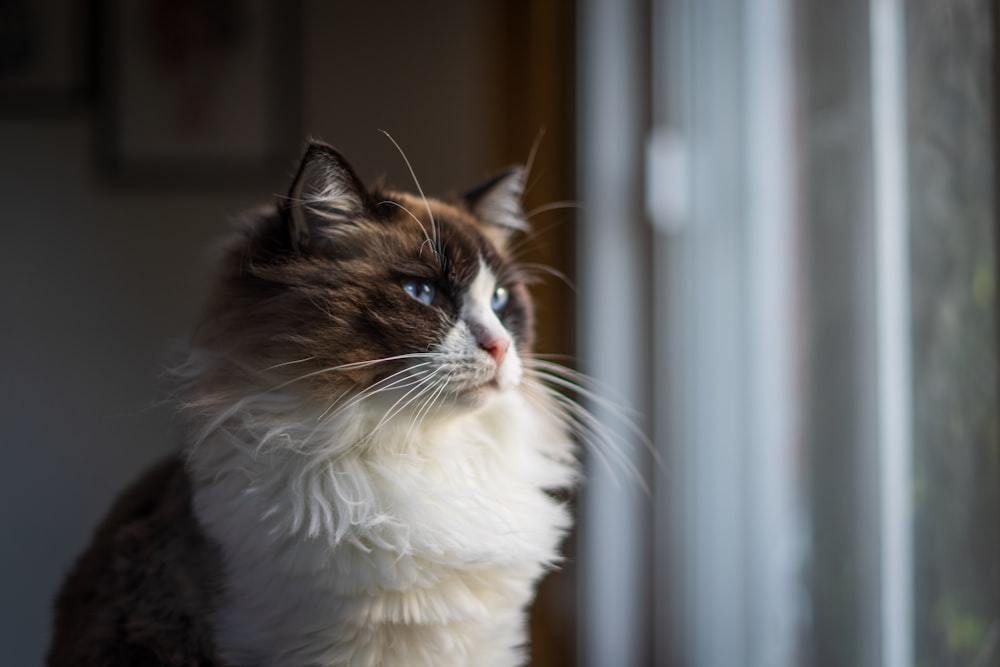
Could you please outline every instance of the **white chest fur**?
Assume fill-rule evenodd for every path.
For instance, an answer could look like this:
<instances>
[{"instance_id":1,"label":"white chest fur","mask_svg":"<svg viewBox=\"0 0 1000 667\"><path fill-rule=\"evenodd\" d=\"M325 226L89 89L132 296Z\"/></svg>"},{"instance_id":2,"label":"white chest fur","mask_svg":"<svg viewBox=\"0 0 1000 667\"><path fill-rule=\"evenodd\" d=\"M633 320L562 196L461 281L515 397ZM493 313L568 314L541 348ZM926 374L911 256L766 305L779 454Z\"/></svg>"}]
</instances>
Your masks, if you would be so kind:
<instances>
[{"instance_id":1,"label":"white chest fur","mask_svg":"<svg viewBox=\"0 0 1000 667\"><path fill-rule=\"evenodd\" d=\"M524 610L545 567L557 560L557 546L569 521L566 511L544 491L567 487L574 477L569 440L553 410L509 390L476 412L426 419L415 429L405 420L385 425L362 446L346 447L366 433L364 414L349 411L317 429L316 420L282 413L280 399L264 410L217 430L191 453L196 482L195 509L206 531L221 545L225 557L224 594L215 622L219 651L236 665L516 665L524 661Z\"/></svg>"}]
</instances>

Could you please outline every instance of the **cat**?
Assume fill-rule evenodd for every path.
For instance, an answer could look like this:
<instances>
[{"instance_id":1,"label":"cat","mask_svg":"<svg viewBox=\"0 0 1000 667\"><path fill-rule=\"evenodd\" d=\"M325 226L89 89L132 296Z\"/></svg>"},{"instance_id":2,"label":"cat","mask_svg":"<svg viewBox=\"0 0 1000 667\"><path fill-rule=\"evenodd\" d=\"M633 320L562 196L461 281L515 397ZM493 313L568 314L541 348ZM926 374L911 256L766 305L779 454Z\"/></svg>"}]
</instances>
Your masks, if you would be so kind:
<instances>
[{"instance_id":1,"label":"cat","mask_svg":"<svg viewBox=\"0 0 1000 667\"><path fill-rule=\"evenodd\" d=\"M512 256L511 239L529 229L521 206L525 171L515 167L462 196L435 199L365 186L341 154L321 141L308 144L287 197L244 218L221 256L218 284L185 362L176 370L178 411L187 435L184 450L153 468L118 500L59 591L49 665L389 666L518 665L527 660L525 613L540 577L559 560L558 547L572 520L560 493L579 481L573 433L583 422L577 406L549 385L569 382L556 365L531 356L533 315L525 268Z\"/></svg>"}]
</instances>

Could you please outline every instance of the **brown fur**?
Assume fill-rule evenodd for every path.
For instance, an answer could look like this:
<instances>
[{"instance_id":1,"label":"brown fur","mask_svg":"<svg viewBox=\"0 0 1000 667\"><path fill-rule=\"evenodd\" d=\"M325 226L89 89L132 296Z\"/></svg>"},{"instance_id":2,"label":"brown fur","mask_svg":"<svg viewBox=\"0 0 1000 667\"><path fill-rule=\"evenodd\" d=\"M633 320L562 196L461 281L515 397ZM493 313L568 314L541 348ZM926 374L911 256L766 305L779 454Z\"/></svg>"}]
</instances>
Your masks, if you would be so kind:
<instances>
[{"instance_id":1,"label":"brown fur","mask_svg":"<svg viewBox=\"0 0 1000 667\"><path fill-rule=\"evenodd\" d=\"M215 657L209 623L217 592L220 563L215 547L201 534L191 509L191 487L181 459L175 456L157 465L120 497L97 530L91 547L78 559L57 600L54 638L47 662L52 667L108 667L145 665L219 667L224 664Z\"/></svg>"}]
</instances>

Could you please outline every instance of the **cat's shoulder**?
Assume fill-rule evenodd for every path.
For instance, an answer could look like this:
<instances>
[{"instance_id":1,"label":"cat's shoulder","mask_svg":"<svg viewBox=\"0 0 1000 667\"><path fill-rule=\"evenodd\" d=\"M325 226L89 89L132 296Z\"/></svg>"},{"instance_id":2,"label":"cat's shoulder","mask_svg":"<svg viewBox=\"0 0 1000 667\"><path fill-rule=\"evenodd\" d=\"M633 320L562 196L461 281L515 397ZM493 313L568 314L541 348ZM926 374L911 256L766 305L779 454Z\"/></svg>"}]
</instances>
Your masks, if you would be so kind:
<instances>
[{"instance_id":1,"label":"cat's shoulder","mask_svg":"<svg viewBox=\"0 0 1000 667\"><path fill-rule=\"evenodd\" d=\"M117 499L108 515L98 527L90 545L71 570L56 601L55 635L48 661L50 665L218 665L212 643L210 621L220 582L220 560L216 547L202 534L191 508L191 484L182 458L174 455L153 467Z\"/></svg>"}]
</instances>

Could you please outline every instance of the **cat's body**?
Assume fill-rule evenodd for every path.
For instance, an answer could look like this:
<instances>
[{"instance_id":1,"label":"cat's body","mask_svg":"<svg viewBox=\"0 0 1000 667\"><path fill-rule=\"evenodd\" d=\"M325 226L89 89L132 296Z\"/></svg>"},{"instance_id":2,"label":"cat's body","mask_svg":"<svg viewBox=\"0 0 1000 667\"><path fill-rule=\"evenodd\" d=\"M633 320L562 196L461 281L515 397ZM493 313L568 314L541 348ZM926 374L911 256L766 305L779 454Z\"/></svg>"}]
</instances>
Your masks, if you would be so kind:
<instances>
[{"instance_id":1,"label":"cat's body","mask_svg":"<svg viewBox=\"0 0 1000 667\"><path fill-rule=\"evenodd\" d=\"M570 520L551 492L569 487L576 476L566 418L555 396L523 377L531 340L531 307L518 266L505 251L506 237L524 222L518 212L522 174L514 171L451 203L364 189L342 158L326 145L311 145L287 201L250 219L223 261L222 281L186 363L178 370L180 406L190 436L184 459L170 460L122 499L78 564L59 599L51 665L140 664L128 656L154 656L161 664L256 665L515 665L525 659L525 609L545 568L557 561L557 546Z\"/></svg>"},{"instance_id":2,"label":"cat's body","mask_svg":"<svg viewBox=\"0 0 1000 667\"><path fill-rule=\"evenodd\" d=\"M174 457L150 470L119 498L95 534L93 544L76 563L57 600L56 632L48 660L49 665L198 665L202 667L220 667L225 664L216 659L211 621L217 604L221 559L217 548L202 533L192 515L190 484L181 458Z\"/></svg>"}]
</instances>

